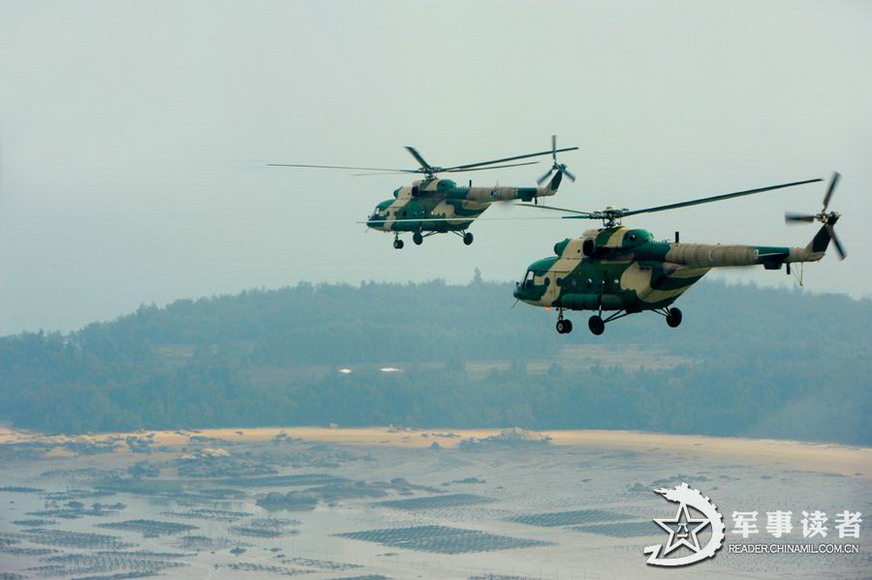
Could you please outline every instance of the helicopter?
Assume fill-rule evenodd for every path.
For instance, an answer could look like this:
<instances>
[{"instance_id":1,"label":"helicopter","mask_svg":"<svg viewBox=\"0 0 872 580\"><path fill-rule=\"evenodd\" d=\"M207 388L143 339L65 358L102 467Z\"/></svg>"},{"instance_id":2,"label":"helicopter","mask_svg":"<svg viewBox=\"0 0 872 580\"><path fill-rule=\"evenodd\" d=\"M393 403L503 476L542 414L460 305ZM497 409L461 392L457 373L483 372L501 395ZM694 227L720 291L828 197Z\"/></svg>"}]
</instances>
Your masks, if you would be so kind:
<instances>
[{"instance_id":1,"label":"helicopter","mask_svg":"<svg viewBox=\"0 0 872 580\"><path fill-rule=\"evenodd\" d=\"M576 147L557 148L556 138L553 134L550 150L467 164L444 167L430 165L413 146L405 146L407 150L421 166L413 169L386 169L382 168L272 163L267 166L374 171L378 172L423 174L424 178L394 191L393 198L380 202L364 222L368 228L394 234L393 248L400 250L405 246L399 234L410 231L414 244L421 245L426 237L441 233L452 233L461 237L465 245L473 244L474 236L467 228L494 202L517 200L538 203L538 198L556 194L564 176L573 182L576 178L564 164L558 163L556 154L579 149ZM552 165L548 172L537 180L538 187L515 187L505 186L483 187L460 186L454 180L437 178L437 174L496 169L534 164L538 162L508 163L513 161L551 154ZM541 185L550 178L548 185Z\"/></svg>"},{"instance_id":2,"label":"helicopter","mask_svg":"<svg viewBox=\"0 0 872 580\"><path fill-rule=\"evenodd\" d=\"M521 281L515 283L514 298L528 304L558 310L557 333L566 334L573 330L572 322L563 316L566 310L587 310L597 312L588 319L589 330L595 335L602 335L606 324L635 313L651 311L664 316L669 327L676 328L682 323L682 311L671 305L687 290L713 268L762 265L766 270L780 270L784 264L789 275L792 263L815 262L821 259L832 241L841 260L847 255L833 228L841 215L827 209L841 174L835 172L824 197L822 210L816 214L785 213L786 223L819 222L823 225L806 247L783 247L680 243L676 231L675 242L655 241L650 231L622 226L621 219L633 215L664 211L822 181L818 179L805 180L642 209L618 209L610 207L600 211L588 212L540 205L520 204L525 206L568 213L562 219L581 219L602 220L603 227L586 231L578 238L565 238L554 246L555 255L532 263Z\"/></svg>"}]
</instances>

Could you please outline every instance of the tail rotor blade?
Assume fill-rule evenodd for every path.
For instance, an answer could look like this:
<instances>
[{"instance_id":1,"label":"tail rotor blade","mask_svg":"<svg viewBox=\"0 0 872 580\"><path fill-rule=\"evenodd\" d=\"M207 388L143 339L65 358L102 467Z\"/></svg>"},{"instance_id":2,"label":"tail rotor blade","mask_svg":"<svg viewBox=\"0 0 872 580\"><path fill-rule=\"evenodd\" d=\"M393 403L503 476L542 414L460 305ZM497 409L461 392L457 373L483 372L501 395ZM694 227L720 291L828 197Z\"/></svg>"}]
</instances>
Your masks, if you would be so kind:
<instances>
[{"instance_id":1,"label":"tail rotor blade","mask_svg":"<svg viewBox=\"0 0 872 580\"><path fill-rule=\"evenodd\" d=\"M537 181L540 186L545 180L551 177L552 173L556 171L561 174L566 176L570 181L575 182L577 178L567 168L566 164L558 163L556 153L564 150L560 149L557 149L557 137L555 133L552 137L552 166L548 173Z\"/></svg>"},{"instance_id":2,"label":"tail rotor blade","mask_svg":"<svg viewBox=\"0 0 872 580\"><path fill-rule=\"evenodd\" d=\"M834 229L832 225L827 224L826 227L829 234L834 245L840 260L844 260L847 254L839 239L835 233Z\"/></svg>"},{"instance_id":3,"label":"tail rotor blade","mask_svg":"<svg viewBox=\"0 0 872 580\"><path fill-rule=\"evenodd\" d=\"M839 180L841 176L839 172L834 172L833 176L823 202L823 211L825 212L829 204L834 191Z\"/></svg>"},{"instance_id":4,"label":"tail rotor blade","mask_svg":"<svg viewBox=\"0 0 872 580\"><path fill-rule=\"evenodd\" d=\"M810 223L815 221L816 216L807 214L801 214L789 212L785 214L785 222L789 224L791 223L806 222Z\"/></svg>"},{"instance_id":5,"label":"tail rotor blade","mask_svg":"<svg viewBox=\"0 0 872 580\"><path fill-rule=\"evenodd\" d=\"M553 168L552 168L548 170L548 172L538 179L537 182L540 185L550 178L554 170Z\"/></svg>"},{"instance_id":6,"label":"tail rotor blade","mask_svg":"<svg viewBox=\"0 0 872 580\"><path fill-rule=\"evenodd\" d=\"M809 223L817 221L821 222L831 241L840 260L844 260L847 256L847 252L836 234L834 229L834 225L838 220L840 216L837 212L826 213L828 207L841 176L839 172L834 172L823 200L823 208L820 213L814 215L789 212L785 212L785 221L787 224L804 222Z\"/></svg>"}]
</instances>

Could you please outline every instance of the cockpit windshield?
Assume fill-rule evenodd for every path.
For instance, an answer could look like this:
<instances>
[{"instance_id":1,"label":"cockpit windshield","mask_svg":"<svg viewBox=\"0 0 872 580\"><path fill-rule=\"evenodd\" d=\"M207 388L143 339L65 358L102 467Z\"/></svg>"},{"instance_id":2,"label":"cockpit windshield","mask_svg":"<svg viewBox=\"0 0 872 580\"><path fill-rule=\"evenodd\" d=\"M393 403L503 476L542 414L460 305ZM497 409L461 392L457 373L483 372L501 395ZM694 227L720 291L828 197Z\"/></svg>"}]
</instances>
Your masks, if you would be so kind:
<instances>
[{"instance_id":1,"label":"cockpit windshield","mask_svg":"<svg viewBox=\"0 0 872 580\"><path fill-rule=\"evenodd\" d=\"M527 288L532 287L533 282L534 274L533 270L528 270L522 282L522 287Z\"/></svg>"},{"instance_id":2,"label":"cockpit windshield","mask_svg":"<svg viewBox=\"0 0 872 580\"><path fill-rule=\"evenodd\" d=\"M372 213L372 218L374 219L384 217L388 217L388 209L394 201L390 200L385 200L376 205Z\"/></svg>"}]
</instances>

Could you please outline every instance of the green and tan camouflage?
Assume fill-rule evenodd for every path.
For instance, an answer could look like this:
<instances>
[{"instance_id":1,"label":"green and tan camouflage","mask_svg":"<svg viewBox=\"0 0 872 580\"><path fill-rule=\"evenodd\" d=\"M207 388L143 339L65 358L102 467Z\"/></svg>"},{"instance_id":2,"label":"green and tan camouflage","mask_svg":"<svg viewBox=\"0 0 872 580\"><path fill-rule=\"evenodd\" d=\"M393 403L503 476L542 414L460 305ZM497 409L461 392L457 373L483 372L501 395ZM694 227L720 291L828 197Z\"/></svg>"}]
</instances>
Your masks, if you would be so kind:
<instances>
[{"instance_id":1,"label":"green and tan camouflage","mask_svg":"<svg viewBox=\"0 0 872 580\"><path fill-rule=\"evenodd\" d=\"M590 310L598 312L589 319L589 328L595 334L601 334L606 323L630 314L651 310L666 317L669 326L678 327L683 316L679 309L670 307L681 295L713 268L759 266L772 270L778 270L793 263L820 261L833 238L840 256L845 254L832 228L841 216L835 212L826 213L826 205L832 192L833 184L825 200L824 210L815 216L801 216L787 219L803 221L819 221L824 224L806 247L784 247L741 245L702 244L656 241L650 231L615 225L614 214L633 213L628 210L608 210L584 215L604 218L605 227L586 231L580 237L563 239L554 246L555 255L535 262L529 266L523 279L516 284L514 295L517 299L531 305L556 309L558 313L557 331L565 334L573 329L571 322L564 319L564 310ZM612 313L603 319L603 311Z\"/></svg>"},{"instance_id":2,"label":"green and tan camouflage","mask_svg":"<svg viewBox=\"0 0 872 580\"><path fill-rule=\"evenodd\" d=\"M435 233L457 232L465 235L464 242L468 244L472 242L472 234L466 231L475 219L494 203L516 200L528 202L556 194L564 173L558 170L546 186L528 187L495 186L489 187L458 186L453 180L432 178L416 181L410 186L400 187L394 191L394 198L380 202L365 223L369 228L386 232L411 232L415 234L414 240L419 244L422 238Z\"/></svg>"},{"instance_id":3,"label":"green and tan camouflage","mask_svg":"<svg viewBox=\"0 0 872 580\"><path fill-rule=\"evenodd\" d=\"M420 245L427 236L440 233L453 233L459 235L467 246L473 242L473 234L465 230L494 202L518 200L528 202L555 194L564 176L575 182L575 177L564 164L557 162L557 153L577 150L578 146L557 148L557 136L552 134L550 150L444 167L429 164L416 148L409 146L404 147L420 166L412 169L327 165L271 163L267 166L306 168L423 174L425 178L393 191L394 198L379 203L364 223L370 228L394 234L394 248L401 249L404 245L400 233L410 232L415 245ZM438 174L499 169L536 164L526 159L547 155L552 156L552 164L548 172L537 180L540 187L488 187L458 186L453 180L436 178ZM540 186L550 178L548 186Z\"/></svg>"}]
</instances>

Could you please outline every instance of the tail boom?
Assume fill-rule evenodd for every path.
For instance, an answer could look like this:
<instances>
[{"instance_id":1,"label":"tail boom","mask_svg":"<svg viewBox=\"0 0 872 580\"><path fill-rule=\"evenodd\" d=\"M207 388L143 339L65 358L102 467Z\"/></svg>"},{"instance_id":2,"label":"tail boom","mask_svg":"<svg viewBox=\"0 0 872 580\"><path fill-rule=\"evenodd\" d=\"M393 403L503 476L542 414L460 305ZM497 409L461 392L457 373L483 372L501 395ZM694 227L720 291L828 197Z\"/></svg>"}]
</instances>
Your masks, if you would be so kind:
<instances>
[{"instance_id":1,"label":"tail boom","mask_svg":"<svg viewBox=\"0 0 872 580\"><path fill-rule=\"evenodd\" d=\"M824 226L806 247L781 247L734 245L690 244L674 243L670 248L665 257L666 262L697 268L738 267L762 265L768 269L778 269L783 263L806 262L817 262L823 257L832 238L828 228Z\"/></svg>"}]
</instances>

